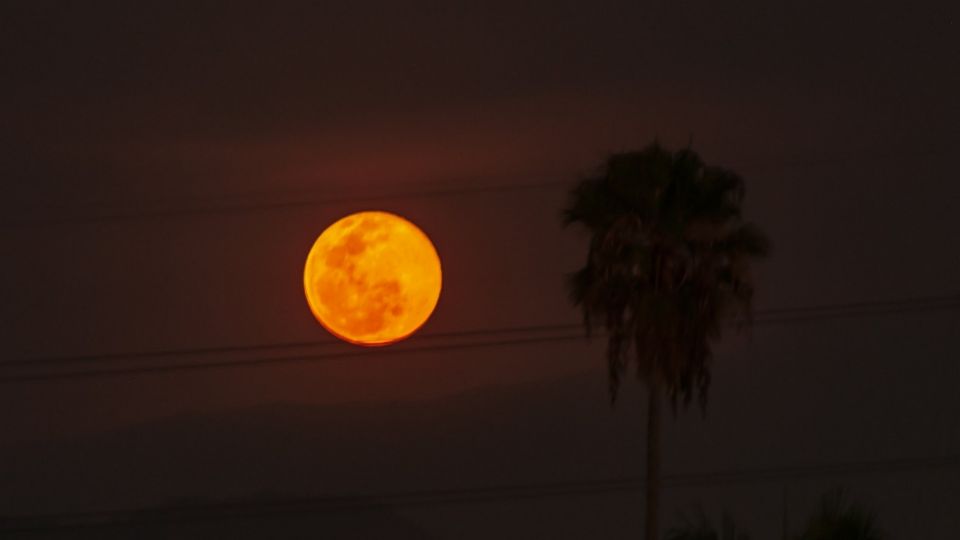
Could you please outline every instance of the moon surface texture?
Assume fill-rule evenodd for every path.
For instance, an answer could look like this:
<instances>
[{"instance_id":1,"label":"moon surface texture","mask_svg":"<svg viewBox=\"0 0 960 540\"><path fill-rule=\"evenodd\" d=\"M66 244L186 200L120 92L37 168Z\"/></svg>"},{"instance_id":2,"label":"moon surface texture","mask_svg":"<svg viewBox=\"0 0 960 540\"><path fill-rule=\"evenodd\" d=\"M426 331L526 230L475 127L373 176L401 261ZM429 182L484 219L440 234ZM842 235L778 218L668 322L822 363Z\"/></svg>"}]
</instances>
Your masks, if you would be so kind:
<instances>
[{"instance_id":1,"label":"moon surface texture","mask_svg":"<svg viewBox=\"0 0 960 540\"><path fill-rule=\"evenodd\" d=\"M408 337L426 322L438 302L442 280L440 259L430 239L414 224L399 216L381 211L365 211L346 216L331 225L318 237L308 255L304 272L305 294L312 313L325 328L339 338L354 344L369 346L386 345Z\"/></svg>"}]
</instances>

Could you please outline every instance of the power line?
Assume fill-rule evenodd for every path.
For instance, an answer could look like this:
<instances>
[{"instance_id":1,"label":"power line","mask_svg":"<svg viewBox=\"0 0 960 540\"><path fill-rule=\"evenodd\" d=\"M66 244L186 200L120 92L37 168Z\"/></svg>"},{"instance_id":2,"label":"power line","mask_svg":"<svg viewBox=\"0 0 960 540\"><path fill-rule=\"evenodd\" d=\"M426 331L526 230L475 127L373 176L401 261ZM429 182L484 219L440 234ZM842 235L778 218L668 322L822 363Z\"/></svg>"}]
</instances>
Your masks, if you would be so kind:
<instances>
[{"instance_id":1,"label":"power line","mask_svg":"<svg viewBox=\"0 0 960 540\"><path fill-rule=\"evenodd\" d=\"M926 311L941 309L953 309L960 300L960 293L877 301L866 301L785 308L776 308L758 311L754 324L773 324L777 323L868 315L891 310L895 312ZM168 349L164 350L44 357L4 361L0 363L0 368L11 367L28 367L123 360L127 361L178 356L200 356L250 352L266 352L315 347L343 347L342 343L333 339L320 341L283 342L279 343ZM553 332L575 331L582 328L581 324L560 324L506 327L419 334L416 341L432 341L450 339L530 333L539 334Z\"/></svg>"},{"instance_id":2,"label":"power line","mask_svg":"<svg viewBox=\"0 0 960 540\"><path fill-rule=\"evenodd\" d=\"M380 195L318 196L319 191L313 190L287 192L302 197L296 200L274 201L261 201L249 203L231 203L228 199L239 197L263 197L263 193L239 194L214 199L189 201L187 206L106 212L98 215L76 215L47 219L12 219L8 217L0 222L0 227L9 228L52 226L70 224L91 224L208 215L229 214L258 211L267 211L358 202L375 202L411 198L444 197L471 194L535 190L572 186L577 176L572 174L570 180L555 180L521 183L506 183L479 185L451 188L440 187L430 188L423 187ZM873 155L857 155L849 153L827 157L819 157L796 159L777 164L760 162L748 163L743 166L763 169L776 168L802 168L818 165L848 163L855 159L884 160L897 159L904 154L891 152L880 152ZM951 149L930 146L910 154L916 156L950 155ZM36 208L29 210L28 215L34 215L42 210ZM77 211L75 207L56 209L62 211Z\"/></svg>"},{"instance_id":3,"label":"power line","mask_svg":"<svg viewBox=\"0 0 960 540\"><path fill-rule=\"evenodd\" d=\"M21 532L45 530L65 530L124 525L156 524L278 515L341 513L384 507L432 506L577 496L640 491L645 485L644 477L633 476L585 481L504 485L483 487L396 492L366 495L337 495L305 497L264 501L240 501L102 512L64 513L0 518L0 532ZM866 461L840 462L761 468L735 469L726 471L667 474L661 478L665 488L678 488L775 482L798 479L929 471L960 466L960 453L942 456Z\"/></svg>"},{"instance_id":4,"label":"power line","mask_svg":"<svg viewBox=\"0 0 960 540\"><path fill-rule=\"evenodd\" d=\"M11 366L26 366L66 364L123 360L138 360L176 356L200 356L230 353L255 352L264 352L315 347L343 347L343 343L333 339L319 341L286 342L270 344L233 345L190 348L181 348L123 353L109 353L81 355L42 357L0 362L0 368ZM417 341L429 341L476 336L568 330L579 328L577 324L556 324L550 325L492 328L460 331L417 334Z\"/></svg>"},{"instance_id":5,"label":"power line","mask_svg":"<svg viewBox=\"0 0 960 540\"><path fill-rule=\"evenodd\" d=\"M768 309L760 312L765 324L774 324L780 322L796 322L808 320L817 320L864 316L866 315L892 313L906 313L916 311L931 311L955 309L960 301L960 294L955 293L930 296L874 301L862 301L839 304L830 304L802 307Z\"/></svg>"},{"instance_id":6,"label":"power line","mask_svg":"<svg viewBox=\"0 0 960 540\"><path fill-rule=\"evenodd\" d=\"M350 358L456 350L461 349L511 346L576 340L584 338L582 326L577 324L560 324L429 334L422 337L426 340L467 338L460 342L414 345L401 344L389 348L363 349L336 344L340 349L328 352L245 358L234 358L103 368L66 370L38 373L18 373L0 376L0 384L21 383L119 376L155 374L182 371L194 371L259 366L286 363L319 362ZM821 320L956 309L960 308L960 294L866 302L774 309L759 311L753 325L781 324ZM51 365L68 365L216 354L253 352L262 353L311 346L310 342L156 351L126 354L110 354L23 360L0 364L10 370ZM517 336L483 339L487 336L501 336L505 334ZM311 345L335 345L328 342L318 342Z\"/></svg>"},{"instance_id":7,"label":"power line","mask_svg":"<svg viewBox=\"0 0 960 540\"><path fill-rule=\"evenodd\" d=\"M479 341L461 343L380 349L375 352L353 348L323 354L319 353L268 358L234 359L131 367L66 371L52 373L0 376L0 384L23 382L34 382L130 375L153 374L184 371L197 371L206 370L308 362L319 362L380 355L391 355L475 348L495 347L583 339L583 334Z\"/></svg>"},{"instance_id":8,"label":"power line","mask_svg":"<svg viewBox=\"0 0 960 540\"><path fill-rule=\"evenodd\" d=\"M258 211L267 211L360 202L366 203L411 198L445 197L461 195L517 191L529 191L571 185L572 181L545 181L515 184L498 184L451 188L418 189L382 195L360 195L333 197L316 197L297 200L241 203L231 203L222 201L191 207L144 209L133 212L118 211L96 215L82 215L40 220L8 220L0 221L0 226L8 228L25 227L52 226L70 224L90 224L209 215L231 214Z\"/></svg>"}]
</instances>

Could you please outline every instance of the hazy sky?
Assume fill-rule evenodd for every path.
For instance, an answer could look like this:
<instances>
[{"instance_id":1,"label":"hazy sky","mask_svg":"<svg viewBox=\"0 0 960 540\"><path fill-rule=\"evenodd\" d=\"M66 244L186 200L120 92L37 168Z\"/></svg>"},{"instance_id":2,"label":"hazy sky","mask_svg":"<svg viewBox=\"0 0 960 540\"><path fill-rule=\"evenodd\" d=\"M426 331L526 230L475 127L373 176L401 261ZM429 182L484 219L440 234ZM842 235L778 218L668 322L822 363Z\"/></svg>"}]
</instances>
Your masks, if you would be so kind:
<instances>
[{"instance_id":1,"label":"hazy sky","mask_svg":"<svg viewBox=\"0 0 960 540\"><path fill-rule=\"evenodd\" d=\"M578 322L563 290L563 276L583 262L584 234L558 224L568 186L613 151L640 147L656 137L672 147L691 143L708 162L735 168L748 181L747 211L773 238L775 255L757 269L760 309L944 295L960 292L960 259L955 248L960 194L953 158L960 133L959 9L950 3L805 2L796 4L691 2L353 2L337 7L307 2L19 2L0 7L0 199L5 208L0 223L0 341L4 360L224 346L308 342L335 343L312 318L302 295L302 264L315 235L344 213L373 208L397 212L416 222L433 238L444 264L444 295L424 334ZM226 498L261 493L346 493L608 478L642 471L641 388L633 385L617 409L607 407L601 343L572 342L374 356L324 363L6 385L0 390L1 514L131 507L191 497ZM719 350L709 415L684 415L665 433L667 472L695 472L833 461L933 456L960 452L956 310L756 327L750 337L734 337ZM960 528L956 515L958 474L956 468L913 474L670 491L667 512L699 499L713 512L726 504L761 536L777 529L783 490L805 509L830 485L842 484L878 509L893 533L945 538ZM406 518L438 538L491 537L610 537L640 530L639 493L407 510ZM456 193L462 188L543 184L535 188Z\"/></svg>"}]
</instances>

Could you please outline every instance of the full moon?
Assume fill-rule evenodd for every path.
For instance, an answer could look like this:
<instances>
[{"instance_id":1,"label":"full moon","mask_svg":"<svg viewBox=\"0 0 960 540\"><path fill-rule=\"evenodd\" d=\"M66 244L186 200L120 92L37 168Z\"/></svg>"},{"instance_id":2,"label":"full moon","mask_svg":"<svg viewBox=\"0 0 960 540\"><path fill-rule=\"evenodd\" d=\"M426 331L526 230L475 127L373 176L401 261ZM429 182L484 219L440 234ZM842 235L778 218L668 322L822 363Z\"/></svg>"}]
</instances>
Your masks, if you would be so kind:
<instances>
[{"instance_id":1,"label":"full moon","mask_svg":"<svg viewBox=\"0 0 960 540\"><path fill-rule=\"evenodd\" d=\"M365 211L346 216L326 228L314 243L307 257L304 273L304 288L307 301L314 316L333 335L350 343L367 346L387 345L408 337L426 322L437 304L441 289L441 265L437 252L427 235L411 222L394 214L380 211Z\"/></svg>"}]
</instances>

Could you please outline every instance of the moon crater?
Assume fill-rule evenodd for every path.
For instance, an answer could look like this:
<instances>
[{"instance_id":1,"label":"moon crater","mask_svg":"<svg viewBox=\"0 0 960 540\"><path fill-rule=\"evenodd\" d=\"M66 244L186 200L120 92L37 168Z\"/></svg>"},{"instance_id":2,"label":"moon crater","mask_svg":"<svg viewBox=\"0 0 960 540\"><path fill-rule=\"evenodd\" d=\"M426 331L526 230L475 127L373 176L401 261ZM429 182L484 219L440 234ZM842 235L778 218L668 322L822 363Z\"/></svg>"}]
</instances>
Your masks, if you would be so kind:
<instances>
[{"instance_id":1,"label":"moon crater","mask_svg":"<svg viewBox=\"0 0 960 540\"><path fill-rule=\"evenodd\" d=\"M342 219L327 228L316 241L308 256L304 277L305 294L312 311L321 324L339 338L361 345L384 345L409 336L428 319L438 301L441 285L440 262L432 243L420 229L401 217L384 212L361 212Z\"/></svg>"}]
</instances>

